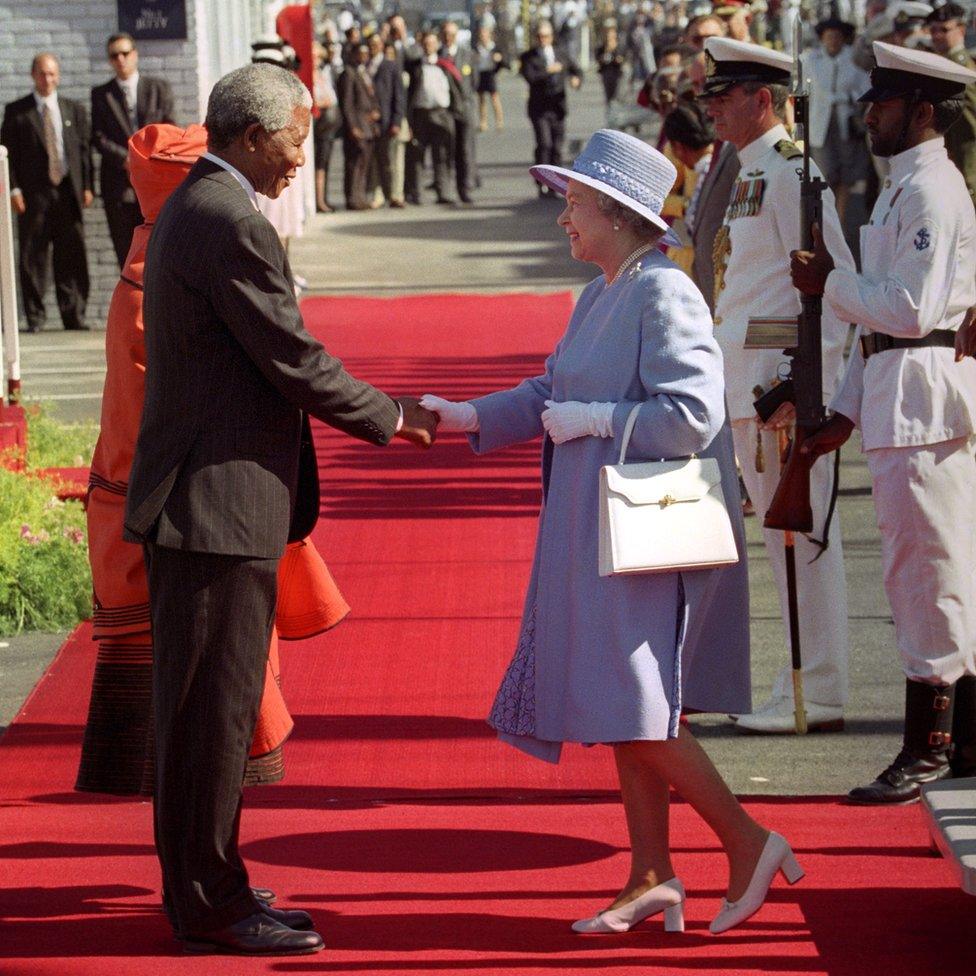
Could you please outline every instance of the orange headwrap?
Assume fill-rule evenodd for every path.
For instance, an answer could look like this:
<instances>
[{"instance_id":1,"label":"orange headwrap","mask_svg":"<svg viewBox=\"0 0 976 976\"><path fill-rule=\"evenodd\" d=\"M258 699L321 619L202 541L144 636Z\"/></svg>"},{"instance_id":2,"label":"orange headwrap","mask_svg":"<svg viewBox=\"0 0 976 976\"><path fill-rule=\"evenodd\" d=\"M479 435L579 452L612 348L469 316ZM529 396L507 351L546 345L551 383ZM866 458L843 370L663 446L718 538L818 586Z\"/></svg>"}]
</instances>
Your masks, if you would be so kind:
<instances>
[{"instance_id":1,"label":"orange headwrap","mask_svg":"<svg viewBox=\"0 0 976 976\"><path fill-rule=\"evenodd\" d=\"M192 166L207 149L207 130L203 125L193 124L184 129L171 124L150 124L139 130L129 140L128 168L132 185L135 190L146 222L154 221L167 198L184 179Z\"/></svg>"}]
</instances>

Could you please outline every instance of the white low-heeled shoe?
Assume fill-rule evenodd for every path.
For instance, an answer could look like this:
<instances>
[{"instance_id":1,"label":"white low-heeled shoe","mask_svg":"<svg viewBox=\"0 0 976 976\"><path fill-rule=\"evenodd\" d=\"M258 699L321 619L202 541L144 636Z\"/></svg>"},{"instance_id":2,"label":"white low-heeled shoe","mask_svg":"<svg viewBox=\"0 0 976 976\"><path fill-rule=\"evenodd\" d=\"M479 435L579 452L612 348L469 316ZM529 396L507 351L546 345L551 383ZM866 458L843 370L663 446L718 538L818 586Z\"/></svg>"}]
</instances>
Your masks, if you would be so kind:
<instances>
[{"instance_id":1,"label":"white low-heeled shoe","mask_svg":"<svg viewBox=\"0 0 976 976\"><path fill-rule=\"evenodd\" d=\"M669 932L684 932L683 904L685 899L685 889L676 877L656 886L619 908L602 911L592 917L574 922L571 929L578 933L591 934L624 933L650 916L664 912L664 931Z\"/></svg>"},{"instance_id":2,"label":"white low-heeled shoe","mask_svg":"<svg viewBox=\"0 0 976 976\"><path fill-rule=\"evenodd\" d=\"M709 926L711 933L716 934L726 931L748 919L762 907L776 872L781 871L790 885L795 884L805 875L786 840L776 832L770 832L744 896L735 902L724 900L722 909Z\"/></svg>"}]
</instances>

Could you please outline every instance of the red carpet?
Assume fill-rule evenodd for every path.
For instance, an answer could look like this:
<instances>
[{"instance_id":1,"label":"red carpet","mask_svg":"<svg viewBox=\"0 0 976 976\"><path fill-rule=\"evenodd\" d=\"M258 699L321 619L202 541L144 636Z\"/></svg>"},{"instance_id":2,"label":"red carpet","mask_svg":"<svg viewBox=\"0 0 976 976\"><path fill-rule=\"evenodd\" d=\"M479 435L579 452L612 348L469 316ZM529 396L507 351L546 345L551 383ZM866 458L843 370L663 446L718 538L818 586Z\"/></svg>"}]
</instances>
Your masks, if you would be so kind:
<instances>
[{"instance_id":1,"label":"red carpet","mask_svg":"<svg viewBox=\"0 0 976 976\"><path fill-rule=\"evenodd\" d=\"M68 642L0 744L0 975L117 976L229 973L508 974L531 973L753 973L915 976L971 973L976 965L968 925L974 903L953 887L947 867L930 855L917 809L862 810L815 798L751 803L760 819L789 836L808 875L795 889L778 883L761 915L721 938L708 935L707 923L719 908L726 870L715 840L684 804L674 807L675 864L689 891L686 934L665 937L658 919L623 937L580 938L569 931L568 922L599 907L615 892L627 870L626 833L606 750L573 748L558 768L531 761L496 743L483 721L515 637L532 546L538 501L537 444L476 461L458 436L447 436L428 454L402 444L382 450L319 429L325 515L315 537L354 611L337 630L314 641L282 646L285 689L297 721L283 785L251 791L242 832L254 882L275 886L285 903L309 907L328 945L316 956L268 960L182 958L159 911L149 805L71 792L94 655L85 626ZM349 366L393 394L437 392L455 399L503 387L537 371L568 318L569 298L561 295L308 301L308 323Z\"/></svg>"}]
</instances>

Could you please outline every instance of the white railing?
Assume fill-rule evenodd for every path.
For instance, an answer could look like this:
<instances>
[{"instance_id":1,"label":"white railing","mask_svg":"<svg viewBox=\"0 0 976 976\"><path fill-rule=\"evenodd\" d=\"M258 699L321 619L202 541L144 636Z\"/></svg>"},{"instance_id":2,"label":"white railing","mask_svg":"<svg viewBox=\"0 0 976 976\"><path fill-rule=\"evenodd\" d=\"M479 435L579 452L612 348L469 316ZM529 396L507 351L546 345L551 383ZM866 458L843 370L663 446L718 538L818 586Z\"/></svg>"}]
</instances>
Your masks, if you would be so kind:
<instances>
[{"instance_id":1,"label":"white railing","mask_svg":"<svg viewBox=\"0 0 976 976\"><path fill-rule=\"evenodd\" d=\"M20 383L20 360L13 238L13 219L11 210L8 153L6 147L0 146L0 352L0 401L14 402L19 399Z\"/></svg>"}]
</instances>

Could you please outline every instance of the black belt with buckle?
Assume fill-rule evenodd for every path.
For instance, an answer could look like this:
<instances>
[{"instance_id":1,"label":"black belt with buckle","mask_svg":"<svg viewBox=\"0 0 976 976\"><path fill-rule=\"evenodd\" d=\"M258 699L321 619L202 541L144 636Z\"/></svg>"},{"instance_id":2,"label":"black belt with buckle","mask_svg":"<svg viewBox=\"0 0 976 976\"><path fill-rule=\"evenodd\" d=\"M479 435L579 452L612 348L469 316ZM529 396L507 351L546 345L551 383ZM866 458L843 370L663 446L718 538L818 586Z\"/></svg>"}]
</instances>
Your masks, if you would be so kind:
<instances>
[{"instance_id":1,"label":"black belt with buckle","mask_svg":"<svg viewBox=\"0 0 976 976\"><path fill-rule=\"evenodd\" d=\"M860 341L862 354L865 360L876 353L893 349L932 347L943 347L954 348L956 335L955 331L943 329L937 329L920 338L899 338L880 333L871 333L861 336Z\"/></svg>"}]
</instances>

